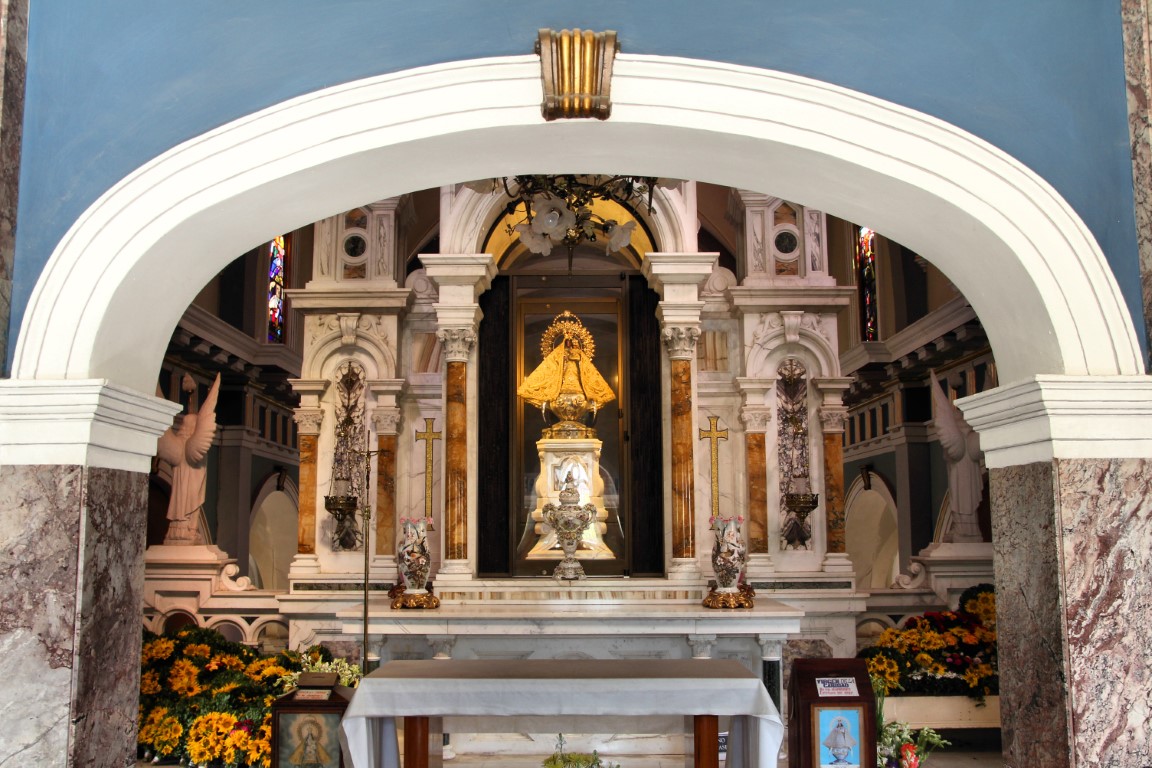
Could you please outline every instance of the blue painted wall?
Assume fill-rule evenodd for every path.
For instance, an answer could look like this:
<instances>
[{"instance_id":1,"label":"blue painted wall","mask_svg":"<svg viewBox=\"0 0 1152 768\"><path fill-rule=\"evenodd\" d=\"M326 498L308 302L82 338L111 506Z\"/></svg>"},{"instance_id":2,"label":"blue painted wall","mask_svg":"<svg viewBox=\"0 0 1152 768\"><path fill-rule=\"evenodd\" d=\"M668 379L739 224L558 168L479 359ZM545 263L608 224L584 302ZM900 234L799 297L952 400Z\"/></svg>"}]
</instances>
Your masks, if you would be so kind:
<instances>
[{"instance_id":1,"label":"blue painted wall","mask_svg":"<svg viewBox=\"0 0 1152 768\"><path fill-rule=\"evenodd\" d=\"M696 0L429 0L422 2L383 0L114 0L104 3L45 0L31 3L26 104L12 320L13 339L42 265L74 219L110 186L153 157L184 140L243 115L294 96L342 82L431 63L496 55L531 53L538 27L617 29L624 51L718 60L796 73L852 88L935 115L998 145L1046 178L1081 215L1104 249L1135 318L1141 318L1119 0L887 0L867 3L856 0L725 0L719 3Z\"/></svg>"}]
</instances>

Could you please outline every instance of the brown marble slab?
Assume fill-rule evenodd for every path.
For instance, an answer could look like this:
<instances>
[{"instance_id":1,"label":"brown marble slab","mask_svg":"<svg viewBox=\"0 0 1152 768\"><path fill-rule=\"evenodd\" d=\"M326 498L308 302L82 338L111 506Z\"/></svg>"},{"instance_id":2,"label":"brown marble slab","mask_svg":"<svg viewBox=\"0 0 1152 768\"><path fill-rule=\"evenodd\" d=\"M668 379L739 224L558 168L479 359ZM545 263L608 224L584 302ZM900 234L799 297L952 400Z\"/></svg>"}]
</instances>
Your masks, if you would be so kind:
<instances>
[{"instance_id":1,"label":"brown marble slab","mask_svg":"<svg viewBox=\"0 0 1152 768\"><path fill-rule=\"evenodd\" d=\"M377 467L376 522L376 555L394 555L396 548L396 462L397 436L393 434L379 434L377 441Z\"/></svg>"},{"instance_id":2,"label":"brown marble slab","mask_svg":"<svg viewBox=\"0 0 1152 768\"><path fill-rule=\"evenodd\" d=\"M826 519L827 553L846 553L845 526L845 512L843 488L844 481L843 474L842 433L832 432L823 434L824 503Z\"/></svg>"},{"instance_id":3,"label":"brown marble slab","mask_svg":"<svg viewBox=\"0 0 1152 768\"><path fill-rule=\"evenodd\" d=\"M316 543L316 505L317 483L317 451L318 435L310 434L298 434L299 456L299 496L298 519L298 554L314 554Z\"/></svg>"},{"instance_id":4,"label":"brown marble slab","mask_svg":"<svg viewBox=\"0 0 1152 768\"><path fill-rule=\"evenodd\" d=\"M468 471L467 464L467 416L466 397L467 365L460 361L450 361L446 364L445 393L446 417L444 454L445 470L444 509L445 539L445 559L462 560L467 558L468 531L467 522Z\"/></svg>"},{"instance_id":5,"label":"brown marble slab","mask_svg":"<svg viewBox=\"0 0 1152 768\"><path fill-rule=\"evenodd\" d=\"M767 506L768 492L766 462L766 438L763 432L750 432L745 435L748 504L747 508L749 547L749 553L768 553L767 516Z\"/></svg>"},{"instance_id":6,"label":"brown marble slab","mask_svg":"<svg viewBox=\"0 0 1152 768\"><path fill-rule=\"evenodd\" d=\"M691 360L671 359L670 367L671 435L672 539L673 557L678 558L691 558L695 556L694 525L694 480L695 476L693 428Z\"/></svg>"}]
</instances>

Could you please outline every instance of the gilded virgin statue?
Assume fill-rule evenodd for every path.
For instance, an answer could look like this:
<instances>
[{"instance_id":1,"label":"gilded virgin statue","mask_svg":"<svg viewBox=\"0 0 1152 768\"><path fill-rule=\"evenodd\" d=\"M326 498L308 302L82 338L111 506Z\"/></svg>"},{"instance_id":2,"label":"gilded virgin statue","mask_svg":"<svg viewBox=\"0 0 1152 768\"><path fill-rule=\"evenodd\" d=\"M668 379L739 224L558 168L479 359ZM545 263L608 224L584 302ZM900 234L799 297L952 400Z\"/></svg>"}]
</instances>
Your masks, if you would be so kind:
<instances>
[{"instance_id":1,"label":"gilded virgin statue","mask_svg":"<svg viewBox=\"0 0 1152 768\"><path fill-rule=\"evenodd\" d=\"M543 431L544 438L595 438L595 430L582 422L589 413L594 420L597 411L607 403L615 399L615 394L592 363L595 347L592 335L575 315L565 310L553 322L541 337L542 362L523 382L517 392L524 401L540 409L547 422L549 411L560 421Z\"/></svg>"}]
</instances>

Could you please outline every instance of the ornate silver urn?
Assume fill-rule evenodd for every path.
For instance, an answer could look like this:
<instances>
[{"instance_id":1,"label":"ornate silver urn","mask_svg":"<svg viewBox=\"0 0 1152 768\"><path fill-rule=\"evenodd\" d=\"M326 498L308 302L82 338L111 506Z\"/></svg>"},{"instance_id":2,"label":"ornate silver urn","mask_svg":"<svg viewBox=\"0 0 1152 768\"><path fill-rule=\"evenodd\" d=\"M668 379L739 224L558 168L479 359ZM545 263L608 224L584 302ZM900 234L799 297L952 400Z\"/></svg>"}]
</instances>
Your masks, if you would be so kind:
<instances>
[{"instance_id":1,"label":"ornate silver urn","mask_svg":"<svg viewBox=\"0 0 1152 768\"><path fill-rule=\"evenodd\" d=\"M577 580L586 578L582 565L574 556L584 532L597 513L596 506L590 503L579 505L580 494L574 476L569 472L558 495L561 504L547 503L542 510L544 522L556 532L558 542L565 556L556 567L553 576L556 580Z\"/></svg>"}]
</instances>

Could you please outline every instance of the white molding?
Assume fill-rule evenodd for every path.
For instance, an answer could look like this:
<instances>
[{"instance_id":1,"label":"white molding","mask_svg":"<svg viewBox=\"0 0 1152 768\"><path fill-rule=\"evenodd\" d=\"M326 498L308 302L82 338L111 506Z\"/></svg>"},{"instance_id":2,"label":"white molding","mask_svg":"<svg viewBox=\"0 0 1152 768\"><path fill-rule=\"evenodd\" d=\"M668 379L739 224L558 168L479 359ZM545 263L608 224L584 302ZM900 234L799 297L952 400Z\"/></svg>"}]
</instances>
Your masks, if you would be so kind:
<instances>
[{"instance_id":1,"label":"white molding","mask_svg":"<svg viewBox=\"0 0 1152 768\"><path fill-rule=\"evenodd\" d=\"M989 468L1012 466L1064 458L1152 458L1152 377L1140 376L1106 377L1039 376L1029 381L1015 383L957 400L966 420L979 434L986 464Z\"/></svg>"},{"instance_id":2,"label":"white molding","mask_svg":"<svg viewBox=\"0 0 1152 768\"><path fill-rule=\"evenodd\" d=\"M148 472L157 450L157 439L173 422L173 417L182 410L180 404L130 390L104 380L52 381L9 380L0 380L0 465L76 465Z\"/></svg>"},{"instance_id":3,"label":"white molding","mask_svg":"<svg viewBox=\"0 0 1152 768\"><path fill-rule=\"evenodd\" d=\"M22 324L12 368L21 379L105 378L136 390L150 390L170 333L194 295L229 259L269 237L372 200L464 179L488 178L513 172L568 173L575 162L584 170L692 179L754 190L771 180L771 194L870 225L931 259L973 303L995 350L1003 382L1023 381L1037 374L1125 375L1144 371L1133 323L1100 248L1082 221L1048 183L1010 156L955 126L910 109L830 84L783 73L708 61L622 54L616 59L611 120L542 121L538 57L520 56L454 62L378 76L310 93L249 115L176 146L128 175L91 205L62 238L37 282Z\"/></svg>"}]
</instances>

